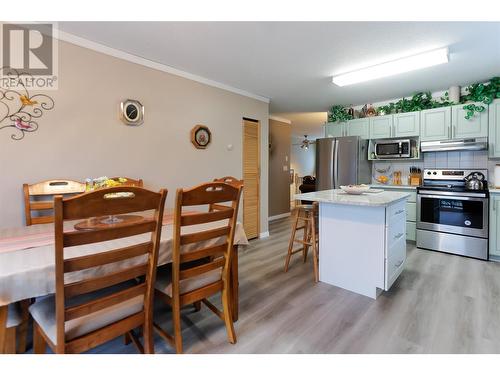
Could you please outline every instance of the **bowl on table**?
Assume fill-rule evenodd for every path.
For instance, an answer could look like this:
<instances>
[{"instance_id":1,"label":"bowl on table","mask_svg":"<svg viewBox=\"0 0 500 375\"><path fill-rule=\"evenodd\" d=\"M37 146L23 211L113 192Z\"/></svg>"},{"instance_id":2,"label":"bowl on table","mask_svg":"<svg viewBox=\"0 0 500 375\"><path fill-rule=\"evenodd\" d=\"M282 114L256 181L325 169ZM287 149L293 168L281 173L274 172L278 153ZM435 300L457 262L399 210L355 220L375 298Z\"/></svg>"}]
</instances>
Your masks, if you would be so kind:
<instances>
[{"instance_id":1,"label":"bowl on table","mask_svg":"<svg viewBox=\"0 0 500 375\"><path fill-rule=\"evenodd\" d=\"M370 186L362 184L363 185L352 185L340 186L341 190L348 194L357 195L363 194L369 190L370 190Z\"/></svg>"}]
</instances>

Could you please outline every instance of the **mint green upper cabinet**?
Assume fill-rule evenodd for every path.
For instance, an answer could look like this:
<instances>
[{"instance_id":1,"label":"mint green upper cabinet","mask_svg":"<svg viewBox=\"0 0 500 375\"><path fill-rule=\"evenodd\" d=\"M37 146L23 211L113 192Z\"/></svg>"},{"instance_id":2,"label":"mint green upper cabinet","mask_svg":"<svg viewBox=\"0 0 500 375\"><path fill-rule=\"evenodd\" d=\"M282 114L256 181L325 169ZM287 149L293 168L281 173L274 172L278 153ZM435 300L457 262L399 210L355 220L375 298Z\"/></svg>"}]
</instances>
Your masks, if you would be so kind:
<instances>
[{"instance_id":1,"label":"mint green upper cabinet","mask_svg":"<svg viewBox=\"0 0 500 375\"><path fill-rule=\"evenodd\" d=\"M490 104L488 109L489 115L489 156L493 158L500 158L500 99L496 99Z\"/></svg>"},{"instance_id":2,"label":"mint green upper cabinet","mask_svg":"<svg viewBox=\"0 0 500 375\"><path fill-rule=\"evenodd\" d=\"M393 136L393 115L387 115L383 116L370 117L369 120L370 137L371 139L390 138Z\"/></svg>"},{"instance_id":3,"label":"mint green upper cabinet","mask_svg":"<svg viewBox=\"0 0 500 375\"><path fill-rule=\"evenodd\" d=\"M456 105L452 107L452 138L462 139L465 138L488 137L488 106L483 103L473 103L474 105L486 107L483 112L475 112L473 116L469 119L466 119L467 110L463 109L465 104Z\"/></svg>"},{"instance_id":4,"label":"mint green upper cabinet","mask_svg":"<svg viewBox=\"0 0 500 375\"><path fill-rule=\"evenodd\" d=\"M369 129L370 131L369 123L369 119L367 118L359 118L361 119L356 119L348 121L346 124L347 135L350 136L358 136L363 139L368 139L370 138Z\"/></svg>"},{"instance_id":5,"label":"mint green upper cabinet","mask_svg":"<svg viewBox=\"0 0 500 375\"><path fill-rule=\"evenodd\" d=\"M345 123L342 123L337 122L333 123L327 123L325 126L325 137L340 137L345 136Z\"/></svg>"},{"instance_id":6,"label":"mint green upper cabinet","mask_svg":"<svg viewBox=\"0 0 500 375\"><path fill-rule=\"evenodd\" d=\"M495 194L491 194L490 199L489 218L490 216L489 231L489 251L490 255L500 256L500 195Z\"/></svg>"},{"instance_id":7,"label":"mint green upper cabinet","mask_svg":"<svg viewBox=\"0 0 500 375\"><path fill-rule=\"evenodd\" d=\"M421 121L420 120L421 130L420 137L421 141L446 140L451 138L451 107L443 107L441 108L437 108L420 111Z\"/></svg>"},{"instance_id":8,"label":"mint green upper cabinet","mask_svg":"<svg viewBox=\"0 0 500 375\"><path fill-rule=\"evenodd\" d=\"M399 113L394 115L394 137L411 137L420 135L420 113L418 110L417 112Z\"/></svg>"}]
</instances>

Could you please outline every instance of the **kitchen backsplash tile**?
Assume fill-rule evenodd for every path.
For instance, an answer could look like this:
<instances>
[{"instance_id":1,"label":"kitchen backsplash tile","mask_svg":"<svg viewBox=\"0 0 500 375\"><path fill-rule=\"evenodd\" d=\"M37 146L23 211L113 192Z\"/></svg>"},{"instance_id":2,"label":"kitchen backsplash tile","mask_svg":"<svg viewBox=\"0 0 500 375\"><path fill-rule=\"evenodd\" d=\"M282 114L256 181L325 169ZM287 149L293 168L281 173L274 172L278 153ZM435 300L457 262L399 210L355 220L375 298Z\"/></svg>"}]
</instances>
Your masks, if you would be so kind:
<instances>
[{"instance_id":1,"label":"kitchen backsplash tile","mask_svg":"<svg viewBox=\"0 0 500 375\"><path fill-rule=\"evenodd\" d=\"M488 160L488 155L487 151L452 151L448 152L432 152L424 153L424 160L392 161L374 161L372 167L372 183L377 174L376 169L385 169L390 165L389 175L396 171L401 171L404 184L407 180L410 167L425 168L453 168L476 169L489 169L488 178L490 182L493 182L493 172L496 162Z\"/></svg>"}]
</instances>

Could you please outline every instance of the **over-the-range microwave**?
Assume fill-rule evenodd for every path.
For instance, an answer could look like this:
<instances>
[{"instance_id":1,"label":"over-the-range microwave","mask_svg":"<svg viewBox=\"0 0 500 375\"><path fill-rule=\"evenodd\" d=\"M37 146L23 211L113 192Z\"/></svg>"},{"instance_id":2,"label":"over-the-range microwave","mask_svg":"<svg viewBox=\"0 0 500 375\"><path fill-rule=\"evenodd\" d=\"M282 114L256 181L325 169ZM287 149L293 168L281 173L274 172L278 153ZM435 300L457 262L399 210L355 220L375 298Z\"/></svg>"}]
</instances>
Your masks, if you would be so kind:
<instances>
[{"instance_id":1,"label":"over-the-range microwave","mask_svg":"<svg viewBox=\"0 0 500 375\"><path fill-rule=\"evenodd\" d=\"M390 159L409 158L413 158L413 151L416 145L416 141L412 139L385 139L381 140L375 140L374 149L376 159Z\"/></svg>"}]
</instances>

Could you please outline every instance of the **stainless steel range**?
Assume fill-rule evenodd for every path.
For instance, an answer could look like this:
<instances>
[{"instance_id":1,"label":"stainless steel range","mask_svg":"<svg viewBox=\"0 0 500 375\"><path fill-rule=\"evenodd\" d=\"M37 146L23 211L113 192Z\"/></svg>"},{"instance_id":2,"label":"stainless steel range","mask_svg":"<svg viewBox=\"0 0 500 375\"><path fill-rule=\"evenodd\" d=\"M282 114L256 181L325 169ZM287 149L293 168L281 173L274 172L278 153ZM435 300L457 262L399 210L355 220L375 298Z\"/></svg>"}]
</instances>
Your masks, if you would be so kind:
<instances>
[{"instance_id":1,"label":"stainless steel range","mask_svg":"<svg viewBox=\"0 0 500 375\"><path fill-rule=\"evenodd\" d=\"M441 169L424 169L423 185L417 188L417 247L461 255L481 259L488 260L488 206L489 196L487 184L487 170Z\"/></svg>"}]
</instances>

